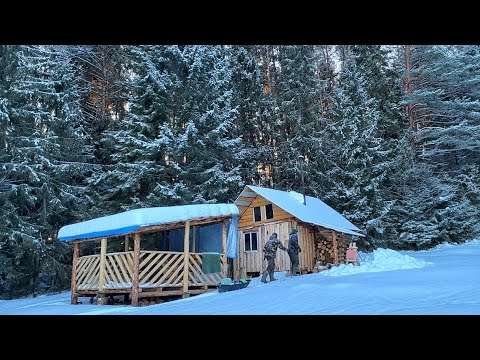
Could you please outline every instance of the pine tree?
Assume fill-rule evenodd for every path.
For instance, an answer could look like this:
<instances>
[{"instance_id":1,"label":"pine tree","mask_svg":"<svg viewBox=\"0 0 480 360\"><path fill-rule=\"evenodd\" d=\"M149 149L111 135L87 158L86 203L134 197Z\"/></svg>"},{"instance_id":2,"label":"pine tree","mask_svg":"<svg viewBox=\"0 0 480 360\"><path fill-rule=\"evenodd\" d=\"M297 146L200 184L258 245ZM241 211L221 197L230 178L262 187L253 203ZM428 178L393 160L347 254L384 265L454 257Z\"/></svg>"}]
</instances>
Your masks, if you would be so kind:
<instances>
[{"instance_id":1,"label":"pine tree","mask_svg":"<svg viewBox=\"0 0 480 360\"><path fill-rule=\"evenodd\" d=\"M394 179L391 190L392 205L387 216L381 221L385 232L377 239L376 246L380 246L399 249L426 249L444 242L459 243L467 240L478 234L479 198L479 188L475 172L448 180L448 174L439 175L433 171L430 165L418 163L412 166L410 154L404 158L410 162L410 167L403 163Z\"/></svg>"},{"instance_id":2,"label":"pine tree","mask_svg":"<svg viewBox=\"0 0 480 360\"><path fill-rule=\"evenodd\" d=\"M68 54L63 47L39 46L24 46L11 55L18 59L18 66L8 79L13 79L10 85L10 98L7 125L6 143L3 144L2 163L7 164L5 177L7 186L1 195L2 214L6 225L2 230L2 255L8 265L0 276L7 285L8 296L27 294L36 291L39 272L52 271L58 274L58 286L68 286L69 264L61 264L58 259L64 253L68 252L68 247L58 244L51 246L46 244L48 238L55 238L56 233L61 226L76 219L76 215L82 216L82 206L84 202L82 182L88 169L86 162L89 151L84 144L84 136L78 103L73 72Z\"/></svg>"},{"instance_id":3,"label":"pine tree","mask_svg":"<svg viewBox=\"0 0 480 360\"><path fill-rule=\"evenodd\" d=\"M334 95L328 113L327 132L321 143L324 155L323 161L325 165L325 181L328 185L329 190L324 197L325 201L331 205L359 227L365 229L370 236L374 235L376 231L375 219L383 215L387 210L387 204L383 193L384 183L388 177L388 172L391 167L388 159L391 154L382 142L379 129L380 115L376 99L368 95L366 88L367 83L352 57L348 57L341 71L338 85L334 90Z\"/></svg>"},{"instance_id":4,"label":"pine tree","mask_svg":"<svg viewBox=\"0 0 480 360\"><path fill-rule=\"evenodd\" d=\"M255 111L255 117L250 134L243 134L244 141L247 147L254 147L255 161L252 163L255 169L251 175L248 182L259 186L270 187L274 187L274 178L273 165L275 161L275 153L271 150L275 145L275 128L279 110L277 99L278 87L278 82L280 71L278 64L279 49L279 45L260 45L255 47L255 60L258 77L262 90L258 97L258 101ZM254 93L243 95L249 99ZM240 99L240 104L244 101Z\"/></svg>"},{"instance_id":5,"label":"pine tree","mask_svg":"<svg viewBox=\"0 0 480 360\"><path fill-rule=\"evenodd\" d=\"M440 167L444 166L460 168L465 164L478 164L478 144L480 140L480 95L478 90L480 79L480 49L475 46L417 46L412 51L412 57L414 65L412 72L414 91L407 97L405 101L415 104L414 116L415 120L416 142L419 154L430 163Z\"/></svg>"},{"instance_id":6,"label":"pine tree","mask_svg":"<svg viewBox=\"0 0 480 360\"><path fill-rule=\"evenodd\" d=\"M79 85L81 110L89 132L89 145L93 146L95 157L100 164L108 164L110 160L111 149L104 147L109 144L103 141L104 132L110 130L115 122L126 116L127 111L125 106L129 89L127 85L128 71L128 60L125 52L127 47L119 45L78 45L69 47L69 52L71 56L71 61L77 70L77 76L76 80Z\"/></svg>"},{"instance_id":7,"label":"pine tree","mask_svg":"<svg viewBox=\"0 0 480 360\"><path fill-rule=\"evenodd\" d=\"M179 169L171 165L170 157L176 145L172 138L176 128L182 125L179 113L182 105L181 98L184 85L183 75L185 67L179 46L137 46L129 49L131 71L133 75L130 86L132 90L129 114L118 122L112 130L105 133L104 143L109 143L108 147L112 147L111 162L108 172L96 174L96 178L92 180L95 185L102 188L102 203L109 213L140 207L177 205L185 202L177 193Z\"/></svg>"},{"instance_id":8,"label":"pine tree","mask_svg":"<svg viewBox=\"0 0 480 360\"><path fill-rule=\"evenodd\" d=\"M187 46L182 50L187 70L186 85L182 98L183 105L179 115L183 122L182 126L177 128L173 138L177 146L172 155L172 164L180 169L179 174L179 180L184 186L181 196L188 203L223 202L233 201L243 186L242 173L241 167L246 156L244 145L241 137L234 131L236 118L238 113L233 103L232 72L225 47L220 46Z\"/></svg>"},{"instance_id":9,"label":"pine tree","mask_svg":"<svg viewBox=\"0 0 480 360\"><path fill-rule=\"evenodd\" d=\"M271 178L269 171L272 163L270 147L271 130L275 119L271 112L273 100L268 83L268 76L265 76L264 83L260 64L264 61L260 50L264 47L256 46L232 46L227 49L229 63L228 66L232 68L232 87L233 93L232 106L237 109L237 113L234 128L235 134L242 138L245 149L245 154L242 165L242 179L247 183L268 186Z\"/></svg>"},{"instance_id":10,"label":"pine tree","mask_svg":"<svg viewBox=\"0 0 480 360\"><path fill-rule=\"evenodd\" d=\"M132 49L134 60L132 64L134 90L129 115L120 121L117 129L108 133L108 141L114 144L114 152L111 157L113 165L111 172L96 183L107 184L106 194L108 198L116 203L109 208L116 209L212 202L228 202L235 197L242 185L242 165L246 156L240 134L235 124L237 113L232 107L232 74L226 50L219 46L145 46Z\"/></svg>"},{"instance_id":11,"label":"pine tree","mask_svg":"<svg viewBox=\"0 0 480 360\"><path fill-rule=\"evenodd\" d=\"M404 221L409 225L407 230L404 225L399 235L406 241L411 242L418 238L417 246L429 247L444 241L455 242L467 240L479 234L478 190L479 186L478 175L479 167L478 152L480 117L478 85L480 66L478 48L470 46L410 46L412 90L406 94L404 104L411 104L414 136L413 146L416 153L416 160L412 171L427 176L418 180L417 174L411 174L409 181L411 200L402 201L398 207L406 213ZM414 200L420 197L425 200L421 206ZM419 208L429 210L418 213Z\"/></svg>"},{"instance_id":12,"label":"pine tree","mask_svg":"<svg viewBox=\"0 0 480 360\"><path fill-rule=\"evenodd\" d=\"M400 84L401 69L394 61L394 49L381 45L356 45L348 47L359 71L365 79L365 89L369 97L376 98L377 108L380 114L379 131L383 139L387 140L391 139L396 140L400 139L404 134L404 112L401 105L402 95Z\"/></svg>"},{"instance_id":13,"label":"pine tree","mask_svg":"<svg viewBox=\"0 0 480 360\"><path fill-rule=\"evenodd\" d=\"M279 114L274 129L275 133L273 150L275 154L274 170L276 186L282 189L291 189L300 190L301 186L299 174L298 156L302 154L306 159L307 163L316 158L321 130L320 114L321 110L320 101L322 90L322 85L316 72L315 63L315 48L311 46L282 46L280 50L280 64L281 72L278 80L277 99L279 106ZM311 173L307 171L305 181L310 185L309 178Z\"/></svg>"}]
</instances>

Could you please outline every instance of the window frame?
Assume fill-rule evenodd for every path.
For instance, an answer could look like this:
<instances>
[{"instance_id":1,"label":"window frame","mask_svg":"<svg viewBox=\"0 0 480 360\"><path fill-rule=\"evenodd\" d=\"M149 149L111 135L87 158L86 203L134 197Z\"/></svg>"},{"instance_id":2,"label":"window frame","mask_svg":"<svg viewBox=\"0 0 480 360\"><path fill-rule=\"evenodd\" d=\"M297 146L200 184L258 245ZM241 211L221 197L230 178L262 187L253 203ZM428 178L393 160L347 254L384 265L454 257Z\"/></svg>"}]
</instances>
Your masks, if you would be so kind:
<instances>
[{"instance_id":1,"label":"window frame","mask_svg":"<svg viewBox=\"0 0 480 360\"><path fill-rule=\"evenodd\" d=\"M269 220L274 218L274 214L273 205L274 204L270 203L263 206L265 206L265 215L266 219L264 220ZM267 206L270 206L271 208L271 215L273 216L269 217L268 218Z\"/></svg>"},{"instance_id":2,"label":"window frame","mask_svg":"<svg viewBox=\"0 0 480 360\"><path fill-rule=\"evenodd\" d=\"M256 222L261 222L263 220L262 217L261 206L255 206L257 207L253 207L253 221ZM258 221L257 218L256 209L258 209L260 219Z\"/></svg>"},{"instance_id":3,"label":"window frame","mask_svg":"<svg viewBox=\"0 0 480 360\"><path fill-rule=\"evenodd\" d=\"M253 231L248 231L243 233L243 243L244 247L243 251L249 253L258 252L259 238L258 230L251 230ZM253 234L257 235L255 237L256 248L255 250L251 249L253 248L253 239L252 234ZM247 235L249 235L249 240L250 250L247 250L246 242L247 240Z\"/></svg>"},{"instance_id":4,"label":"window frame","mask_svg":"<svg viewBox=\"0 0 480 360\"><path fill-rule=\"evenodd\" d=\"M269 203L267 204L253 207L252 210L252 214L253 222L256 223L268 220L274 219L274 214L273 203ZM271 206L271 213L272 217L267 217L267 206ZM256 214L256 209L258 209L259 214L258 213ZM258 220L257 219L258 217L255 215L260 215Z\"/></svg>"}]
</instances>

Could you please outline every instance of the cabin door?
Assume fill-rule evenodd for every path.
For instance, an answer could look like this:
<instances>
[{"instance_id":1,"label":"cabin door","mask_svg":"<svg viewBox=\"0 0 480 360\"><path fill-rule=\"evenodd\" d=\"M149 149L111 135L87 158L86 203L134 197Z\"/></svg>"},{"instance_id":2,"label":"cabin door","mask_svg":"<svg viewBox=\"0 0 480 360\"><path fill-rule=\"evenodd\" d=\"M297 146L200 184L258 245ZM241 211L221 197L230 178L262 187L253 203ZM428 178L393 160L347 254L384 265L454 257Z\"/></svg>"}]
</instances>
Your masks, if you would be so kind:
<instances>
[{"instance_id":1,"label":"cabin door","mask_svg":"<svg viewBox=\"0 0 480 360\"><path fill-rule=\"evenodd\" d=\"M267 240L268 240L272 233L277 232L278 238L286 248L288 245L288 241L290 229L290 226L288 222L280 222L282 223L266 224L263 226L262 237L262 250ZM280 249L278 249L276 255L276 262L275 271L285 271L290 270L290 262L289 257L287 252Z\"/></svg>"},{"instance_id":2,"label":"cabin door","mask_svg":"<svg viewBox=\"0 0 480 360\"><path fill-rule=\"evenodd\" d=\"M238 269L240 277L244 273L261 273L263 270L263 255L262 251L264 242L262 240L262 227L256 227L254 228L247 229L239 231L238 254Z\"/></svg>"}]
</instances>

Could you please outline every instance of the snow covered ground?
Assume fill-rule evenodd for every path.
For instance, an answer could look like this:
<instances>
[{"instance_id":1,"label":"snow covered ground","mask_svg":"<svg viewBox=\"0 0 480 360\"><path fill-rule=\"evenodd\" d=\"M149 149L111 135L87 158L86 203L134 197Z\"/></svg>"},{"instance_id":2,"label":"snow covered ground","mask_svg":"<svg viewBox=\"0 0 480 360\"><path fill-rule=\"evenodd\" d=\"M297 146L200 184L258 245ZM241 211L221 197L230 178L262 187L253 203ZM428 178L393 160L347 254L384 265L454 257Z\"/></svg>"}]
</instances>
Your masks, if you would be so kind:
<instances>
[{"instance_id":1,"label":"snow covered ground","mask_svg":"<svg viewBox=\"0 0 480 360\"><path fill-rule=\"evenodd\" d=\"M480 240L458 245L441 245L428 251L410 252L399 252L387 249L379 249L369 254L361 253L361 266L342 265L320 273L304 275L292 278L285 277L285 273L276 273L277 281L265 284L254 278L246 289L222 293L214 291L184 299L137 308L123 305L91 305L87 302L79 305L70 305L70 292L34 298L0 301L0 315L14 314L37 315L68 315L72 314L87 315L220 315L334 315L357 314L373 315L378 314L480 314Z\"/></svg>"}]
</instances>

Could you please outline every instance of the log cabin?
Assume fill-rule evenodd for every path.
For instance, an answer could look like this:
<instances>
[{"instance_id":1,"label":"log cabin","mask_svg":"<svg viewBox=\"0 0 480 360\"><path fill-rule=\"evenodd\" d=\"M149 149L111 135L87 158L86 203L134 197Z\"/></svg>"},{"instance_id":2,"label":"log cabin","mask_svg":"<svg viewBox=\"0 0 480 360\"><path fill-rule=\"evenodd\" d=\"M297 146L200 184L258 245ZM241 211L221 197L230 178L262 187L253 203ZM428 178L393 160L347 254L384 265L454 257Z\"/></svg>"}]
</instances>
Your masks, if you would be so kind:
<instances>
[{"instance_id":1,"label":"log cabin","mask_svg":"<svg viewBox=\"0 0 480 360\"><path fill-rule=\"evenodd\" d=\"M138 306L141 299L157 299L164 296L178 296L187 297L192 294L199 294L216 288L222 278L227 276L227 256L233 250L235 252L238 233L236 221L239 211L235 204L202 204L138 209L64 226L59 230L58 239L73 244L73 255L71 285L71 304L77 304L79 296L97 298L99 304L104 304L115 295L123 295L134 306ZM82 244L93 241L100 242L99 253L80 256ZM108 246L115 251L107 251Z\"/></svg>"},{"instance_id":2,"label":"log cabin","mask_svg":"<svg viewBox=\"0 0 480 360\"><path fill-rule=\"evenodd\" d=\"M238 207L240 213L238 221L238 247L237 256L233 262L234 272L239 277L246 276L258 276L267 267L263 257L263 246L272 233L276 232L280 241L287 247L290 232L295 227L298 231L299 244L302 250L300 254L300 273L314 272L318 265L336 265L346 262L345 256L348 245L358 237L364 236L357 227L332 208L317 198L303 195L293 191L283 191L255 186L247 185L234 202ZM275 271L290 271L290 261L287 252L278 249L277 254Z\"/></svg>"}]
</instances>

